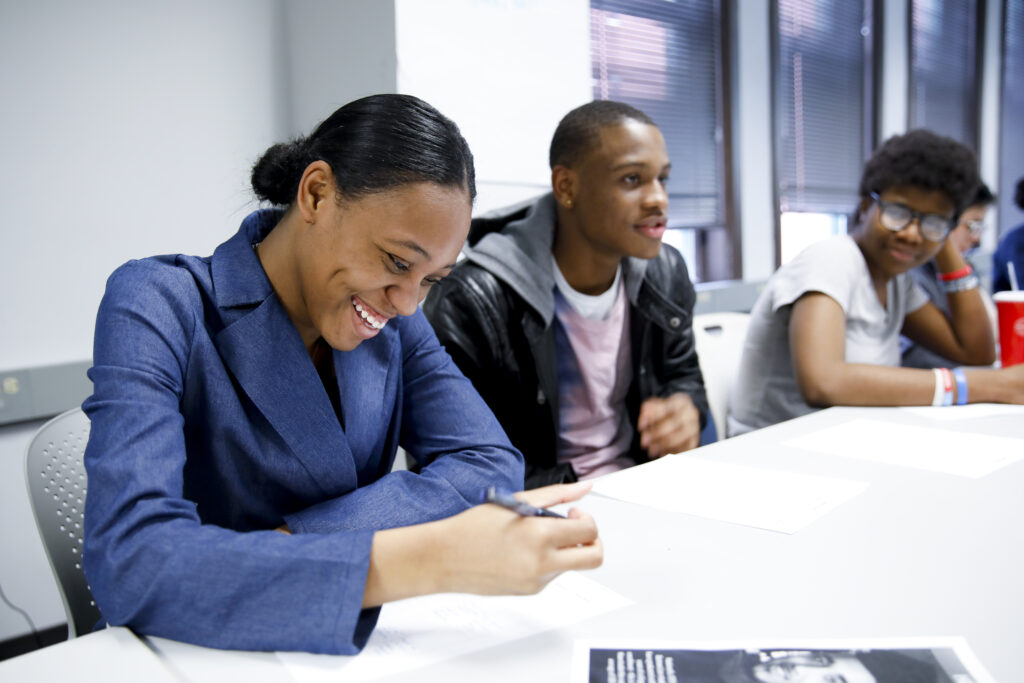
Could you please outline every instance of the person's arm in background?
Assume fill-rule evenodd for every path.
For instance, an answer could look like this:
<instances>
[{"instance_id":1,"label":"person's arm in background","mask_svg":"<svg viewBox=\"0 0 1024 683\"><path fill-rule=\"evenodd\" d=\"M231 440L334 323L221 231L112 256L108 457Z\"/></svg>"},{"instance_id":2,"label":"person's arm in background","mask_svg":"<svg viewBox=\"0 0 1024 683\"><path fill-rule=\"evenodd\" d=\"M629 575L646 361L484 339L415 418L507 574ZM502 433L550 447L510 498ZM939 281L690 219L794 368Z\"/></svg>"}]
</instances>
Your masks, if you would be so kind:
<instances>
[{"instance_id":1,"label":"person's arm in background","mask_svg":"<svg viewBox=\"0 0 1024 683\"><path fill-rule=\"evenodd\" d=\"M962 291L946 293L949 310L948 318L940 309L930 302L906 316L902 331L907 337L959 365L991 365L995 359L995 343L992 333L992 326L979 290L975 287ZM963 269L968 265L952 240L947 240L935 258L939 273L954 273Z\"/></svg>"},{"instance_id":2,"label":"person's arm in background","mask_svg":"<svg viewBox=\"0 0 1024 683\"><path fill-rule=\"evenodd\" d=\"M845 361L845 312L836 300L821 292L807 292L792 305L789 327L790 349L798 386L808 404L822 407L836 405L868 406L931 405L935 388L935 374L930 370L851 363ZM969 402L1024 403L1024 365L999 371L987 370L966 370ZM924 307L931 307L939 317L943 315L929 303Z\"/></svg>"}]
</instances>

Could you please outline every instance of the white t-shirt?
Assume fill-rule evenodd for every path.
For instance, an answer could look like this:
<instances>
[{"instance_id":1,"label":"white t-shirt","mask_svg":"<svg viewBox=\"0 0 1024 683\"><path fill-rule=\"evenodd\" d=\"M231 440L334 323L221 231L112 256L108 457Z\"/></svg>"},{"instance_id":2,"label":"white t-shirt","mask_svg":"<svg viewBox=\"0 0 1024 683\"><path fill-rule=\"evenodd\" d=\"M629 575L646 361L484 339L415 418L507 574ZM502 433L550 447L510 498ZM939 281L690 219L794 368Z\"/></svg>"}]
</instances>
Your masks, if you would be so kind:
<instances>
[{"instance_id":1,"label":"white t-shirt","mask_svg":"<svg viewBox=\"0 0 1024 683\"><path fill-rule=\"evenodd\" d=\"M846 316L845 361L852 363L899 366L901 362L899 336L905 316L927 303L928 298L908 273L897 275L887 284L887 306L883 307L873 287L867 265L859 248L852 237L844 235L831 238L811 245L773 275L753 308L737 379L730 399L729 435L764 427L816 410L808 405L797 386L789 343L789 322L793 303L805 293L820 292L834 299L842 308Z\"/></svg>"},{"instance_id":2,"label":"white t-shirt","mask_svg":"<svg viewBox=\"0 0 1024 683\"><path fill-rule=\"evenodd\" d=\"M632 378L628 301L622 281L620 268L611 287L599 296L589 296L572 289L552 258L556 282L555 297L555 330L559 392L558 463L570 463L579 479L586 479L626 468L635 463L628 454L634 433L626 406L626 398Z\"/></svg>"}]
</instances>

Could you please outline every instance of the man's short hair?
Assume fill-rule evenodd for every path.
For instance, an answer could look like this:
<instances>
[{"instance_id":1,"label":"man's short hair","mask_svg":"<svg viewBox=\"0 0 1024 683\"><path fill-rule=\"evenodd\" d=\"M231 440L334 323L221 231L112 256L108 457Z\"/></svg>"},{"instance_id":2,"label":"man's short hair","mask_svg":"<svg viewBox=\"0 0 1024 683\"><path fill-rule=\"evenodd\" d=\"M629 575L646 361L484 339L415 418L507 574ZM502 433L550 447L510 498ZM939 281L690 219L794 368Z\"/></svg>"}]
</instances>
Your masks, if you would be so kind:
<instances>
[{"instance_id":1,"label":"man's short hair","mask_svg":"<svg viewBox=\"0 0 1024 683\"><path fill-rule=\"evenodd\" d=\"M597 145L601 128L617 125L627 120L633 120L650 125L656 125L653 120L640 110L628 104L607 100L595 100L574 109L564 116L558 125L552 139L549 154L549 164L552 169L559 165L569 167L574 166Z\"/></svg>"}]
</instances>

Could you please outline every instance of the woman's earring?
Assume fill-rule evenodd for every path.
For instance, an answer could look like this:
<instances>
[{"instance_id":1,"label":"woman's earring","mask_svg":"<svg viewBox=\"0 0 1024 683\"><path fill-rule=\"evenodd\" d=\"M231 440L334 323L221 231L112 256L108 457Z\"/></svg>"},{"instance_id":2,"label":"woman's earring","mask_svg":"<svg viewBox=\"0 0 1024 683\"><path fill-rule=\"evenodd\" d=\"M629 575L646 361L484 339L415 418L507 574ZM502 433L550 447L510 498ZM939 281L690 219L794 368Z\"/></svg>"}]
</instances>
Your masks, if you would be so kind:
<instances>
[{"instance_id":1,"label":"woman's earring","mask_svg":"<svg viewBox=\"0 0 1024 683\"><path fill-rule=\"evenodd\" d=\"M570 210L573 206L573 200L571 199L566 199L565 202L565 207Z\"/></svg>"}]
</instances>

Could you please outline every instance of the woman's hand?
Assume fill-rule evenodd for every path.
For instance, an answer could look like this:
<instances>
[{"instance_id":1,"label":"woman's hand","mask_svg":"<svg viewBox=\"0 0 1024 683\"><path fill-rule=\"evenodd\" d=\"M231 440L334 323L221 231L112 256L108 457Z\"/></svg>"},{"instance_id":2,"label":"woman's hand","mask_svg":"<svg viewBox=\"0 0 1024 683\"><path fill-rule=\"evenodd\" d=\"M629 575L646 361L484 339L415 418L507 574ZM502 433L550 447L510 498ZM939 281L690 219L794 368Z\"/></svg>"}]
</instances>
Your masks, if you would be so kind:
<instances>
[{"instance_id":1,"label":"woman's hand","mask_svg":"<svg viewBox=\"0 0 1024 683\"><path fill-rule=\"evenodd\" d=\"M577 509L571 509L567 519L544 517L523 517L495 505L481 505L447 520L451 525L451 546L444 555L448 585L445 590L486 594L523 594L536 593L561 572L574 569L588 569L600 566L603 559L603 550L595 522L591 516ZM517 497L533 505L541 507L577 499L590 489L589 483L551 486L521 493Z\"/></svg>"},{"instance_id":2,"label":"woman's hand","mask_svg":"<svg viewBox=\"0 0 1024 683\"><path fill-rule=\"evenodd\" d=\"M573 508L566 519L547 517L523 517L498 506L483 504L449 518L426 524L382 531L375 535L363 606L378 605L388 601L436 592L464 592L482 594L535 594L560 573L569 570L597 568L603 562L603 549L593 517ZM540 507L577 500L590 490L589 483L550 486L516 494L520 499Z\"/></svg>"},{"instance_id":3,"label":"woman's hand","mask_svg":"<svg viewBox=\"0 0 1024 683\"><path fill-rule=\"evenodd\" d=\"M965 369L968 391L968 398L971 403L984 402L993 402L1017 404L1024 404L1024 364L1019 364L996 370L979 370Z\"/></svg>"}]
</instances>

